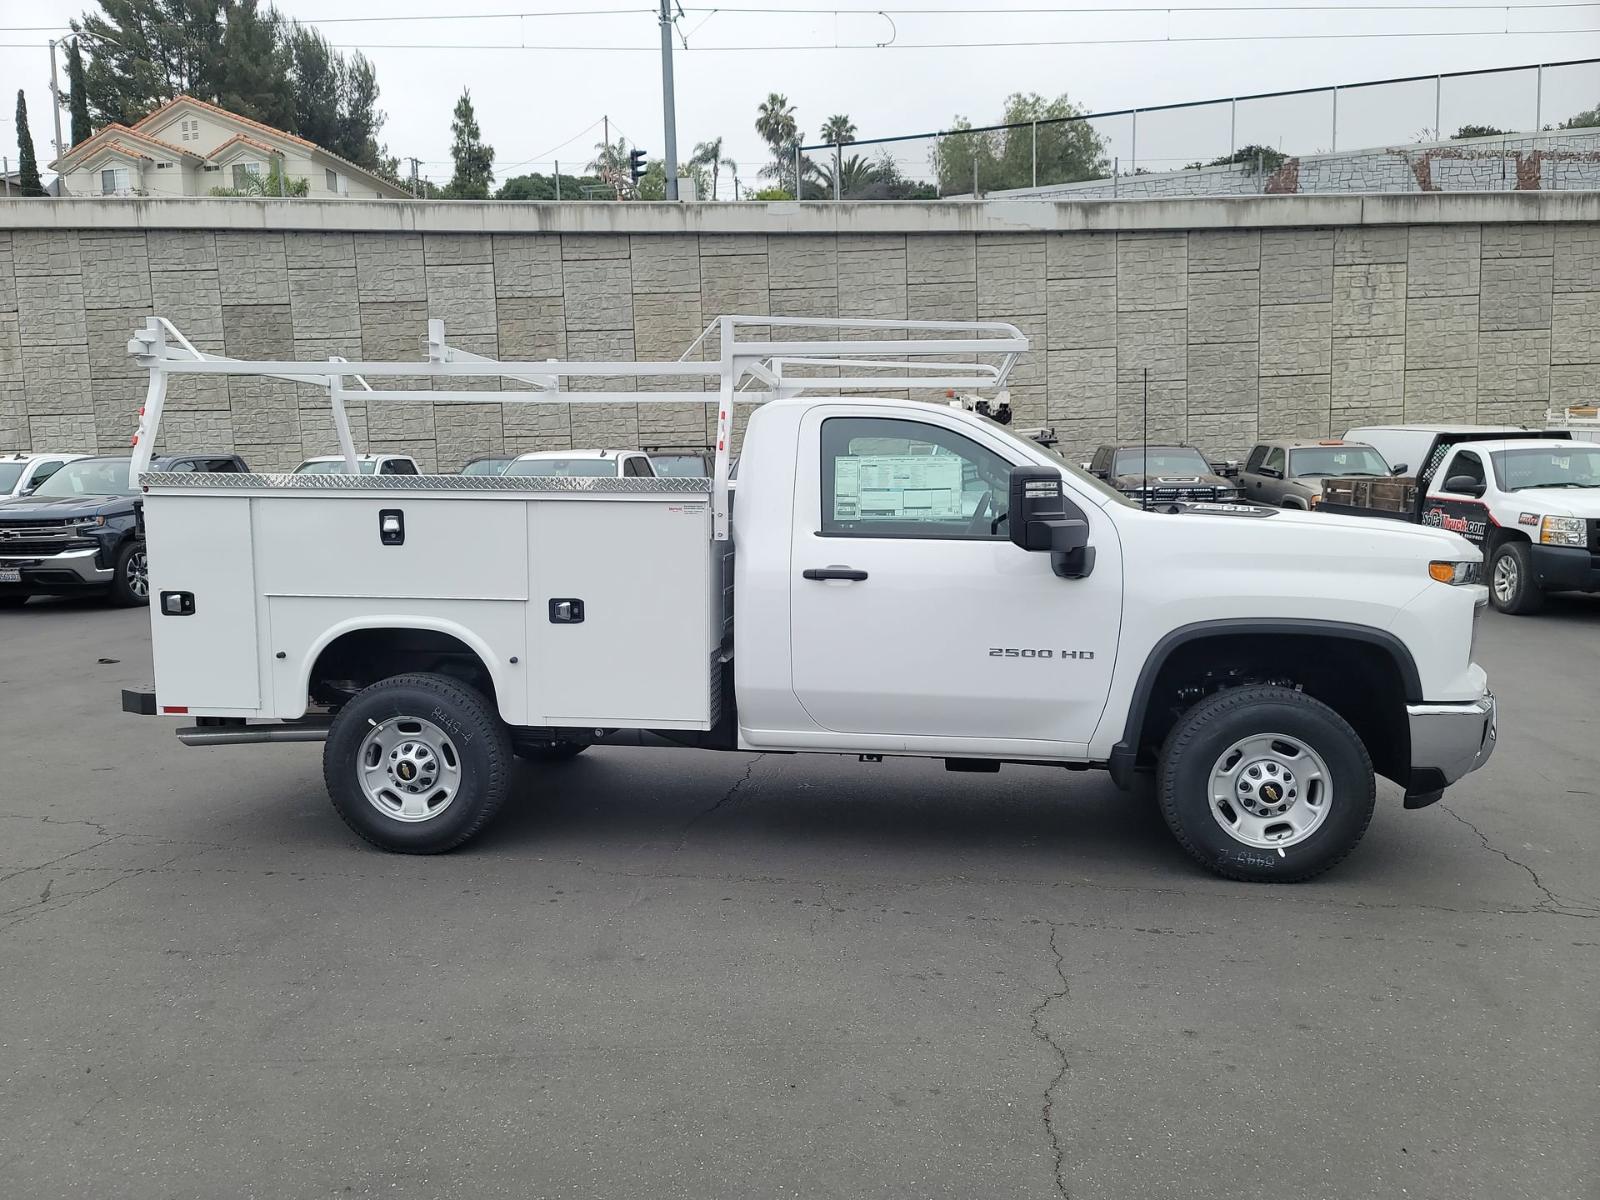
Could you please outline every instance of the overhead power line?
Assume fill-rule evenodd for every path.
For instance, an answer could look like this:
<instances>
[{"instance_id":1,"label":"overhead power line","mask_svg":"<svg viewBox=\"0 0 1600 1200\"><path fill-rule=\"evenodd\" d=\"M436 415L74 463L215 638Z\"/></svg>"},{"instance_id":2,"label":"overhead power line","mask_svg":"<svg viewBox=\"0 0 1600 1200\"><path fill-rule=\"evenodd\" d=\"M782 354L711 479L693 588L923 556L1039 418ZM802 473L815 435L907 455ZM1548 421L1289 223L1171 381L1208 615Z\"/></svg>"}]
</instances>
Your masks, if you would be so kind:
<instances>
[{"instance_id":1,"label":"overhead power line","mask_svg":"<svg viewBox=\"0 0 1600 1200\"><path fill-rule=\"evenodd\" d=\"M790 44L786 43L690 46L686 53L736 52L960 50L964 49L1216 43L1229 42L1313 41L1530 36L1563 36L1600 33L1600 27L1586 28L1509 30L1446 30L1340 33L1302 33L1055 39L1036 39L997 41ZM659 53L659 47L585 44L531 45L496 43L360 43L334 43L336 49L364 50L478 51L632 53Z\"/></svg>"}]
</instances>

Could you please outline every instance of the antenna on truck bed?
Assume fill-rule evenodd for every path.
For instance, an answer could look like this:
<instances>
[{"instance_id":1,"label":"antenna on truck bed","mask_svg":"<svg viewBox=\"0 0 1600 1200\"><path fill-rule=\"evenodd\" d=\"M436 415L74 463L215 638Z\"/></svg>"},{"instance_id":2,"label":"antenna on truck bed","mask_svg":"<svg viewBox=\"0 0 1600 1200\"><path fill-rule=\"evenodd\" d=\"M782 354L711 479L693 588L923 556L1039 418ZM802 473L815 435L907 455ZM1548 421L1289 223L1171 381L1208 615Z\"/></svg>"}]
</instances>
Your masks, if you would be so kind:
<instances>
[{"instance_id":1,"label":"antenna on truck bed","mask_svg":"<svg viewBox=\"0 0 1600 1200\"><path fill-rule=\"evenodd\" d=\"M725 541L729 535L729 465L734 405L820 393L967 389L1003 392L1009 372L1030 343L1015 325L999 321L951 321L723 315L712 321L677 360L666 362L501 361L449 345L442 320L429 320L425 361L246 361L202 353L165 318L149 317L128 343L129 354L151 374L130 464L130 485L148 469L159 428L170 374L272 377L325 388L346 470L357 473L356 455L345 408L346 380L355 379L366 402L549 404L679 404L693 400L696 392L669 388L672 382L716 381L718 388L701 392L705 403L717 405L716 461L712 487L714 537ZM509 380L525 385L523 390L473 390L438 386L436 380ZM718 357L690 359L715 329ZM386 380L425 378L434 389L386 387ZM607 385L608 378L651 384L633 392ZM574 379L595 383L597 391L574 391L565 385Z\"/></svg>"}]
</instances>

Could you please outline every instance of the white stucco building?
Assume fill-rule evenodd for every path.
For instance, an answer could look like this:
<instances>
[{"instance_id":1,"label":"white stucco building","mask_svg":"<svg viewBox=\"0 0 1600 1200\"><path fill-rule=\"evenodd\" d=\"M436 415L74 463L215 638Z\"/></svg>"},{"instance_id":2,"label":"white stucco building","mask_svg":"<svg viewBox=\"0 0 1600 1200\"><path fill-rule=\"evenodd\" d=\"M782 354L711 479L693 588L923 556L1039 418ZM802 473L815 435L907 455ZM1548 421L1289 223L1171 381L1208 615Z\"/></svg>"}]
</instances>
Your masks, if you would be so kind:
<instances>
[{"instance_id":1,"label":"white stucco building","mask_svg":"<svg viewBox=\"0 0 1600 1200\"><path fill-rule=\"evenodd\" d=\"M178 96L131 126L110 124L51 164L65 182L67 194L79 197L208 196L214 188L245 188L251 175L267 180L276 165L287 180L307 180L309 198L403 198L410 194L404 189L307 140L188 96Z\"/></svg>"}]
</instances>

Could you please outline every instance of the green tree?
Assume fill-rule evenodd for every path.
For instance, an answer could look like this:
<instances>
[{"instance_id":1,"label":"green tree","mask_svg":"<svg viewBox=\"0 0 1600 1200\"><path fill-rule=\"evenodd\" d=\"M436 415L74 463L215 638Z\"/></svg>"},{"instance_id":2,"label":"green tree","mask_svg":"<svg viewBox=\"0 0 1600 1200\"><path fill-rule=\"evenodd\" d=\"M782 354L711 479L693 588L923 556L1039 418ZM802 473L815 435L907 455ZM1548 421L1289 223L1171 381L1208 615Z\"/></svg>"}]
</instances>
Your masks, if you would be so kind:
<instances>
[{"instance_id":1,"label":"green tree","mask_svg":"<svg viewBox=\"0 0 1600 1200\"><path fill-rule=\"evenodd\" d=\"M552 201L557 199L554 176L534 173L508 178L494 194L495 200L516 201ZM597 175L578 176L562 173L560 177L560 199L564 201L588 199L616 200L615 190Z\"/></svg>"},{"instance_id":2,"label":"green tree","mask_svg":"<svg viewBox=\"0 0 1600 1200\"><path fill-rule=\"evenodd\" d=\"M181 92L212 102L219 100L226 12L234 0L100 0L101 13L87 14L72 27L86 38L91 57L84 76L90 112L96 124L118 123L132 124Z\"/></svg>"},{"instance_id":3,"label":"green tree","mask_svg":"<svg viewBox=\"0 0 1600 1200\"><path fill-rule=\"evenodd\" d=\"M446 193L453 199L488 199L489 186L493 181L493 148L483 142L468 89L464 88L454 110L451 128L453 136L451 151L454 164L454 173Z\"/></svg>"},{"instance_id":4,"label":"green tree","mask_svg":"<svg viewBox=\"0 0 1600 1200\"><path fill-rule=\"evenodd\" d=\"M1064 94L1049 103L1036 93L1016 93L1007 98L1003 121L1009 128L977 132L965 117L958 117L934 150L933 160L941 195L971 193L975 184L980 191L1027 187L1034 183L1034 137L1037 132L1037 179L1040 184L1104 178L1109 171L1104 140L1087 121L1073 119L1083 114Z\"/></svg>"},{"instance_id":5,"label":"green tree","mask_svg":"<svg viewBox=\"0 0 1600 1200\"><path fill-rule=\"evenodd\" d=\"M828 118L823 124L820 131L821 140L828 143L841 145L852 143L856 140L856 126L847 114L837 114Z\"/></svg>"},{"instance_id":6,"label":"green tree","mask_svg":"<svg viewBox=\"0 0 1600 1200\"><path fill-rule=\"evenodd\" d=\"M78 39L74 38L68 43L68 61L69 99L71 122L71 145L75 146L91 137L93 132L89 114L84 63Z\"/></svg>"},{"instance_id":7,"label":"green tree","mask_svg":"<svg viewBox=\"0 0 1600 1200\"><path fill-rule=\"evenodd\" d=\"M295 86L290 77L294 57L285 36L284 21L271 6L262 11L257 0L232 0L227 10L221 49L222 66L218 76L220 87L214 101L227 110L277 128L293 131L296 124Z\"/></svg>"},{"instance_id":8,"label":"green tree","mask_svg":"<svg viewBox=\"0 0 1600 1200\"><path fill-rule=\"evenodd\" d=\"M1558 125L1558 129L1572 129L1600 127L1600 106L1580 112Z\"/></svg>"},{"instance_id":9,"label":"green tree","mask_svg":"<svg viewBox=\"0 0 1600 1200\"><path fill-rule=\"evenodd\" d=\"M691 166L710 169L711 194L700 198L713 200L717 199L720 171L724 166L729 169L733 177L737 181L738 164L730 158L725 156L723 151L724 139L720 136L697 144L689 161ZM737 182L734 183L737 198Z\"/></svg>"},{"instance_id":10,"label":"green tree","mask_svg":"<svg viewBox=\"0 0 1600 1200\"><path fill-rule=\"evenodd\" d=\"M375 70L370 61L357 51L350 58L339 60L339 105L335 136L327 148L357 164L370 169L378 168L383 152L375 137L387 118L376 105L379 93Z\"/></svg>"},{"instance_id":11,"label":"green tree","mask_svg":"<svg viewBox=\"0 0 1600 1200\"><path fill-rule=\"evenodd\" d=\"M321 33L314 28L294 23L287 32L295 84L295 132L318 145L331 149L339 131L340 101L339 57Z\"/></svg>"},{"instance_id":12,"label":"green tree","mask_svg":"<svg viewBox=\"0 0 1600 1200\"><path fill-rule=\"evenodd\" d=\"M803 139L803 134L798 127L794 108L783 94L772 93L758 107L758 116L754 125L756 131L766 143L772 154L772 160L759 171L762 177L780 181L792 176L794 149Z\"/></svg>"},{"instance_id":13,"label":"green tree","mask_svg":"<svg viewBox=\"0 0 1600 1200\"><path fill-rule=\"evenodd\" d=\"M1509 131L1489 125L1467 124L1462 126L1452 135L1450 140L1457 140L1504 135Z\"/></svg>"},{"instance_id":14,"label":"green tree","mask_svg":"<svg viewBox=\"0 0 1600 1200\"><path fill-rule=\"evenodd\" d=\"M42 183L37 165L33 141L28 123L25 95L23 89L18 89L15 118L18 149L18 168L20 188L23 197L41 197L47 195Z\"/></svg>"}]
</instances>

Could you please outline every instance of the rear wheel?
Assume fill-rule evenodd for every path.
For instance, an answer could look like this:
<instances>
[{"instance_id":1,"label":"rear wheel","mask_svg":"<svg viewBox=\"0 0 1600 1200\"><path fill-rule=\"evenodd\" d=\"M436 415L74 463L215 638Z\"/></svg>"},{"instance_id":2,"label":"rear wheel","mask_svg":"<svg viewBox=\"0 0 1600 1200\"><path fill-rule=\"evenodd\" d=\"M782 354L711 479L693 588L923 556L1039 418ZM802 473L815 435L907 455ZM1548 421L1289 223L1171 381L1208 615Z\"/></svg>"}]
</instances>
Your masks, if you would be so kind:
<instances>
[{"instance_id":1,"label":"rear wheel","mask_svg":"<svg viewBox=\"0 0 1600 1200\"><path fill-rule=\"evenodd\" d=\"M391 678L368 687L343 707L331 725L324 752L324 778L334 806L346 823L366 840L387 850L408 853L437 853L455 848L479 832L499 811L508 790L512 747L509 732L488 701L472 688L442 675L414 674Z\"/></svg>"},{"instance_id":2,"label":"rear wheel","mask_svg":"<svg viewBox=\"0 0 1600 1200\"><path fill-rule=\"evenodd\" d=\"M1501 542L1492 555L1490 570L1490 599L1496 609L1507 614L1522 615L1536 613L1543 605L1544 595L1539 586L1532 564L1531 544L1518 538Z\"/></svg>"},{"instance_id":3,"label":"rear wheel","mask_svg":"<svg viewBox=\"0 0 1600 1200\"><path fill-rule=\"evenodd\" d=\"M1335 866L1361 841L1376 803L1373 769L1363 742L1346 721L1326 705L1300 692L1277 686L1251 686L1222 692L1196 705L1180 718L1162 749L1158 771L1158 793L1163 816L1178 841L1193 858L1216 873L1238 880L1289 883L1309 879Z\"/></svg>"},{"instance_id":4,"label":"rear wheel","mask_svg":"<svg viewBox=\"0 0 1600 1200\"><path fill-rule=\"evenodd\" d=\"M149 604L148 560L145 543L140 540L132 540L125 543L118 552L110 592L112 602L120 606L135 606Z\"/></svg>"}]
</instances>

